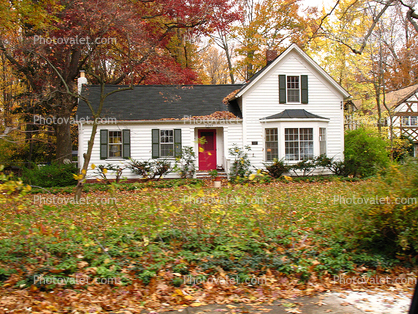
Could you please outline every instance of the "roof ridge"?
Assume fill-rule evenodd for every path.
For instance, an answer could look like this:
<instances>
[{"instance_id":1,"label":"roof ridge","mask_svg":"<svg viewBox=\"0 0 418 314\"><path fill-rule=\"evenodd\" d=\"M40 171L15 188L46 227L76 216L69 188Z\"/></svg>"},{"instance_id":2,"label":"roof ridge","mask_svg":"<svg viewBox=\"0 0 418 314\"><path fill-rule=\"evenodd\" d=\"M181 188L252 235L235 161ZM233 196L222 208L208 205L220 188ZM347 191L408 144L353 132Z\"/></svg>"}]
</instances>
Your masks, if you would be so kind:
<instances>
[{"instance_id":1,"label":"roof ridge","mask_svg":"<svg viewBox=\"0 0 418 314\"><path fill-rule=\"evenodd\" d=\"M198 87L205 86L211 87L226 86L241 86L245 84L179 84L165 85L161 85L153 84L151 85L131 85L134 87L169 87L188 86L200 86ZM127 87L131 86L126 84L122 85L110 84L105 84L105 87ZM92 87L101 87L101 85L99 84L83 84L83 86Z\"/></svg>"},{"instance_id":2,"label":"roof ridge","mask_svg":"<svg viewBox=\"0 0 418 314\"><path fill-rule=\"evenodd\" d=\"M417 83L415 84L414 84L404 87L391 91L385 94L387 94L397 92L399 92L406 89L413 87L417 87L418 89L418 83Z\"/></svg>"}]
</instances>

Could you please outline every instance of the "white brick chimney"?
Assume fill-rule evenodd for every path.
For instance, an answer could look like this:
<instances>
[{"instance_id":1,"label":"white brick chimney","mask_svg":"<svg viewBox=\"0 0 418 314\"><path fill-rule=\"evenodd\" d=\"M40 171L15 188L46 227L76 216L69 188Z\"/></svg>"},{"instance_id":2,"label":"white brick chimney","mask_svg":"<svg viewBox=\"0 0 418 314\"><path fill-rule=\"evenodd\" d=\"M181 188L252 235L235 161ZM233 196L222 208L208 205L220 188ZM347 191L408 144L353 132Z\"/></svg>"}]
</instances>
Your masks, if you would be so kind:
<instances>
[{"instance_id":1,"label":"white brick chimney","mask_svg":"<svg viewBox=\"0 0 418 314\"><path fill-rule=\"evenodd\" d=\"M78 79L77 78L78 88L78 93L81 94L82 89L82 85L84 84L88 84L87 79L85 76L85 72L84 70L80 70L80 75Z\"/></svg>"}]
</instances>

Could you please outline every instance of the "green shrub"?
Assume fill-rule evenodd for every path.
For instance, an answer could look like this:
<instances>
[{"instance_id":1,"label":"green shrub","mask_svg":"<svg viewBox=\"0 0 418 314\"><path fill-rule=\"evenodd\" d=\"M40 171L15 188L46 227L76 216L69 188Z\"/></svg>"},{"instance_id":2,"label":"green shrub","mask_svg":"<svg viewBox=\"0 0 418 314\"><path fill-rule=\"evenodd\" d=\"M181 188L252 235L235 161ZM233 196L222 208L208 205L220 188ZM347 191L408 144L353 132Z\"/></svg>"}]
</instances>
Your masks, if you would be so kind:
<instances>
[{"instance_id":1,"label":"green shrub","mask_svg":"<svg viewBox=\"0 0 418 314\"><path fill-rule=\"evenodd\" d=\"M183 148L180 156L176 157L176 161L173 169L176 173L177 171L183 179L187 178L191 178L194 176L195 172L195 161L196 157L192 147L187 146Z\"/></svg>"},{"instance_id":2,"label":"green shrub","mask_svg":"<svg viewBox=\"0 0 418 314\"><path fill-rule=\"evenodd\" d=\"M22 179L25 183L36 186L47 187L59 187L67 186L76 185L77 182L74 178L73 174L78 174L78 170L74 164L62 164L54 163L50 165L40 166L34 164L33 169L24 168L23 171Z\"/></svg>"},{"instance_id":3,"label":"green shrub","mask_svg":"<svg viewBox=\"0 0 418 314\"><path fill-rule=\"evenodd\" d=\"M0 165L0 205L4 204L10 201L18 202L18 201L31 190L30 186L25 185L20 178L14 178L11 174L7 175L3 173L4 167L3 165ZM21 207L24 203L20 205Z\"/></svg>"},{"instance_id":4,"label":"green shrub","mask_svg":"<svg viewBox=\"0 0 418 314\"><path fill-rule=\"evenodd\" d=\"M119 183L122 175L122 173L125 168L123 165L116 165L109 164L105 165L99 165L94 168L96 173L101 177L100 181L102 181L106 184L110 184L110 181L107 176L109 175L109 171L113 171L114 176L115 174L115 179L116 183Z\"/></svg>"},{"instance_id":5,"label":"green shrub","mask_svg":"<svg viewBox=\"0 0 418 314\"><path fill-rule=\"evenodd\" d=\"M132 159L130 159L128 168L131 169L132 172L138 175L143 178L147 178L151 171L151 165L149 161L140 161Z\"/></svg>"},{"instance_id":6,"label":"green shrub","mask_svg":"<svg viewBox=\"0 0 418 314\"><path fill-rule=\"evenodd\" d=\"M378 179L370 182L369 188L360 195L354 197L350 204L343 204L344 209L339 219L342 227L347 235L347 241L351 246L364 248L368 250L380 252L389 255L397 255L407 254L416 255L418 250L418 164L416 160L410 159L403 165L393 165L388 169L386 174Z\"/></svg>"},{"instance_id":7,"label":"green shrub","mask_svg":"<svg viewBox=\"0 0 418 314\"><path fill-rule=\"evenodd\" d=\"M366 177L375 175L379 170L388 167L390 160L386 149L387 145L387 142L377 135L374 131L361 128L347 132L345 136L345 149L344 153L345 161L344 160L346 171L353 176Z\"/></svg>"},{"instance_id":8,"label":"green shrub","mask_svg":"<svg viewBox=\"0 0 418 314\"><path fill-rule=\"evenodd\" d=\"M298 171L302 173L302 176L308 176L312 174L316 167L316 165L315 160L311 159L309 160L303 160L289 167L289 170L292 170L296 176L300 176L298 175Z\"/></svg>"},{"instance_id":9,"label":"green shrub","mask_svg":"<svg viewBox=\"0 0 418 314\"><path fill-rule=\"evenodd\" d=\"M286 165L284 160L280 160L274 159L273 164L269 165L265 164L267 170L272 177L277 178L281 176L284 172L292 171L296 176L300 176L300 175L304 177L313 175L315 168L327 168L331 169L332 165L332 159L327 157L324 154L310 159L303 160L295 164L291 165Z\"/></svg>"},{"instance_id":10,"label":"green shrub","mask_svg":"<svg viewBox=\"0 0 418 314\"><path fill-rule=\"evenodd\" d=\"M230 176L231 180L235 180L239 177L243 178L244 177L248 177L251 173L250 166L251 168L251 163L249 159L248 152L249 151L251 150L250 146L246 146L243 148L241 148L234 144L233 148L229 148L229 154L234 157L234 160L232 164L230 172Z\"/></svg>"},{"instance_id":11,"label":"green shrub","mask_svg":"<svg viewBox=\"0 0 418 314\"><path fill-rule=\"evenodd\" d=\"M338 176L342 176L347 177L350 173L347 167L347 166L346 162L338 160L339 161L332 161L330 164L329 168L332 172L334 174Z\"/></svg>"},{"instance_id":12,"label":"green shrub","mask_svg":"<svg viewBox=\"0 0 418 314\"><path fill-rule=\"evenodd\" d=\"M393 159L399 162L403 161L409 157L413 157L414 155L414 144L413 140L409 137L404 135L401 135L397 144L393 149L392 151L393 157Z\"/></svg>"},{"instance_id":13,"label":"green shrub","mask_svg":"<svg viewBox=\"0 0 418 314\"><path fill-rule=\"evenodd\" d=\"M155 179L159 180L164 174L168 174L171 170L171 165L169 161L163 160L140 161L132 159L130 159L129 164L127 168L131 169L132 172L139 175L143 178Z\"/></svg>"},{"instance_id":14,"label":"green shrub","mask_svg":"<svg viewBox=\"0 0 418 314\"><path fill-rule=\"evenodd\" d=\"M153 179L157 178L158 181L164 174L168 174L171 170L171 163L165 160L157 160L152 163L152 174L151 179Z\"/></svg>"},{"instance_id":15,"label":"green shrub","mask_svg":"<svg viewBox=\"0 0 418 314\"><path fill-rule=\"evenodd\" d=\"M288 167L283 159L279 160L275 158L272 164L264 164L269 175L274 178L279 178L282 174L287 172L288 171Z\"/></svg>"}]
</instances>

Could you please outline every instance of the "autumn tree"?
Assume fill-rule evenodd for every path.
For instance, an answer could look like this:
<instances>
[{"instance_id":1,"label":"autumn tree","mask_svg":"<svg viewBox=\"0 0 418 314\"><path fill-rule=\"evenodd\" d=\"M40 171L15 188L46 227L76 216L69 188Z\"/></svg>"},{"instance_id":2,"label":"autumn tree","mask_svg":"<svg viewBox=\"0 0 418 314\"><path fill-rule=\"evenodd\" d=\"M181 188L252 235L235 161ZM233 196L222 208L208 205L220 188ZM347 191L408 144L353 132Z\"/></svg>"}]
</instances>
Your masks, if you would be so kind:
<instances>
[{"instance_id":1,"label":"autumn tree","mask_svg":"<svg viewBox=\"0 0 418 314\"><path fill-rule=\"evenodd\" d=\"M367 45L369 39L378 25L379 21L384 18L386 13L396 8L402 8L405 10L397 10L405 16L405 21L408 21L417 34L418 32L418 15L415 8L416 4L416 0L409 1L409 2L401 0L386 0L382 1L378 0L369 1L365 0L351 0L347 1L341 0L337 0L335 4L331 10L323 15L318 29L314 35L321 34L324 30L323 34L330 35L322 27L324 21L333 17L335 12L339 9L343 12L340 15L340 19L352 16L358 15L358 13L364 12L366 19L371 8L373 12L373 17L372 22L365 27L362 36L357 38L354 44L346 41L338 36L338 34L332 34L335 40L346 46L354 53L361 55Z\"/></svg>"},{"instance_id":2,"label":"autumn tree","mask_svg":"<svg viewBox=\"0 0 418 314\"><path fill-rule=\"evenodd\" d=\"M239 3L244 13L244 17L239 25L232 28L232 37L238 42L237 53L241 57L237 63L237 71L243 79L247 80L265 65L265 51L269 49L281 51L291 43L296 43L302 46L308 39L314 29L313 18L309 17L315 15L316 9L312 8L307 8L305 14L301 12L300 0L266 0L262 1L246 0L241 0Z\"/></svg>"},{"instance_id":3,"label":"autumn tree","mask_svg":"<svg viewBox=\"0 0 418 314\"><path fill-rule=\"evenodd\" d=\"M386 25L382 30L386 35L382 39L382 44L386 52L384 60L385 69L384 76L386 89L389 91L395 90L418 83L418 47L417 34L418 34L406 17L405 9L401 4L397 3L392 9L384 21Z\"/></svg>"},{"instance_id":4,"label":"autumn tree","mask_svg":"<svg viewBox=\"0 0 418 314\"><path fill-rule=\"evenodd\" d=\"M324 17L320 22L320 26L315 38L310 43L311 48L317 49L321 56L318 61L336 80L352 94L354 102L360 110L355 114L357 125L374 125L384 138L389 134L392 151L397 142L393 130L393 119L394 109L387 106L385 94L389 91L417 83L416 66L414 61L416 57L413 52L416 36L410 36L416 32L407 17L408 9L400 1L372 2L341 0L327 13L323 11Z\"/></svg>"},{"instance_id":5,"label":"autumn tree","mask_svg":"<svg viewBox=\"0 0 418 314\"><path fill-rule=\"evenodd\" d=\"M226 12L232 7L227 0L197 1L184 1L142 0L133 2L128 0L110 1L52 1L36 2L29 1L2 3L3 15L5 11L13 11L13 16L2 21L4 31L0 35L0 50L13 66L14 70L24 76L28 84L36 109L45 108L47 113L64 122L54 125L57 142L57 159L61 161L71 156L71 138L69 120L77 103L75 97L67 92L67 86L71 92L77 91L75 81L80 70L94 66L89 64L92 55L98 50L104 52L96 57L102 60L108 78L107 82L115 84L126 83L132 76L135 83L194 83L197 77L188 69L177 62L173 52L166 48L177 29L193 29L196 33L204 32L206 28L222 27L221 23L213 18L213 12L220 8Z\"/></svg>"},{"instance_id":6,"label":"autumn tree","mask_svg":"<svg viewBox=\"0 0 418 314\"><path fill-rule=\"evenodd\" d=\"M205 84L228 84L230 81L230 75L226 58L220 49L215 46L211 45L206 47L199 53L200 59L200 68L199 70L202 82Z\"/></svg>"}]
</instances>

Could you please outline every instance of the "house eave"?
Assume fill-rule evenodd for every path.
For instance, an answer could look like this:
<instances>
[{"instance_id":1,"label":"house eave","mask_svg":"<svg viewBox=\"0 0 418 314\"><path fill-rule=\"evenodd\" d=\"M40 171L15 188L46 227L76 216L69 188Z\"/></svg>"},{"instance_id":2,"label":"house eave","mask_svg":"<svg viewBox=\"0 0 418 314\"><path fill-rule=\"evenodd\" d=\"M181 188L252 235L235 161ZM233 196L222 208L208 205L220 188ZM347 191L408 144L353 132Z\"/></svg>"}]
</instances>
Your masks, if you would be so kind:
<instances>
[{"instance_id":1,"label":"house eave","mask_svg":"<svg viewBox=\"0 0 418 314\"><path fill-rule=\"evenodd\" d=\"M217 125L215 124L224 125L239 123L242 123L243 119L237 118L235 119L224 119L214 120L206 119L208 120L202 119L180 120L117 120L116 123L97 123L97 125L107 125L128 124L187 124L195 126L202 125ZM77 124L82 125L93 125L93 121L83 121L85 122L76 121Z\"/></svg>"},{"instance_id":2,"label":"house eave","mask_svg":"<svg viewBox=\"0 0 418 314\"><path fill-rule=\"evenodd\" d=\"M279 122L329 122L329 119L311 118L281 118L277 119L260 119L261 124L262 123Z\"/></svg>"}]
</instances>

